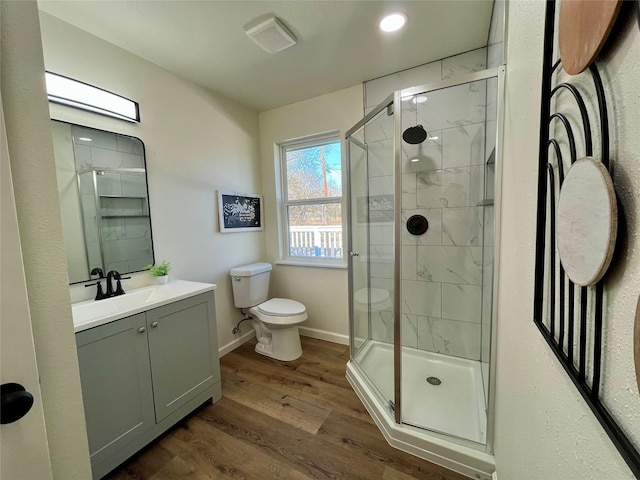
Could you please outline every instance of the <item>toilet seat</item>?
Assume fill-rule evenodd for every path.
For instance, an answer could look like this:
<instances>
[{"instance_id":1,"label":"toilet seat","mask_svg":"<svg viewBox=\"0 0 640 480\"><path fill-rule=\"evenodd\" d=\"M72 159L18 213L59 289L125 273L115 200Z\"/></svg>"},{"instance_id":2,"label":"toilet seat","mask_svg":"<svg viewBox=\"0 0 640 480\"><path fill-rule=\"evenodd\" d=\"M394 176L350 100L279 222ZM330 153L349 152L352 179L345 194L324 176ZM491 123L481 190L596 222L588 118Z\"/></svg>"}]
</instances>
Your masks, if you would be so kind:
<instances>
[{"instance_id":1,"label":"toilet seat","mask_svg":"<svg viewBox=\"0 0 640 480\"><path fill-rule=\"evenodd\" d=\"M369 288L365 287L358 290L354 293L354 304L356 309L364 312L373 311L388 310L392 307L390 293L388 290L379 288Z\"/></svg>"},{"instance_id":2,"label":"toilet seat","mask_svg":"<svg viewBox=\"0 0 640 480\"><path fill-rule=\"evenodd\" d=\"M255 306L249 310L263 322L268 325L282 326L293 325L300 323L307 319L306 307L301 303L293 300L280 298L274 298Z\"/></svg>"},{"instance_id":3,"label":"toilet seat","mask_svg":"<svg viewBox=\"0 0 640 480\"><path fill-rule=\"evenodd\" d=\"M304 313L306 310L305 306L301 303L291 299L273 298L257 306L259 311L267 315L281 316L283 317L297 315Z\"/></svg>"},{"instance_id":4,"label":"toilet seat","mask_svg":"<svg viewBox=\"0 0 640 480\"><path fill-rule=\"evenodd\" d=\"M377 288L362 288L355 292L354 297L355 300L363 304L371 303L372 304L381 304L390 301L390 295L388 290Z\"/></svg>"}]
</instances>

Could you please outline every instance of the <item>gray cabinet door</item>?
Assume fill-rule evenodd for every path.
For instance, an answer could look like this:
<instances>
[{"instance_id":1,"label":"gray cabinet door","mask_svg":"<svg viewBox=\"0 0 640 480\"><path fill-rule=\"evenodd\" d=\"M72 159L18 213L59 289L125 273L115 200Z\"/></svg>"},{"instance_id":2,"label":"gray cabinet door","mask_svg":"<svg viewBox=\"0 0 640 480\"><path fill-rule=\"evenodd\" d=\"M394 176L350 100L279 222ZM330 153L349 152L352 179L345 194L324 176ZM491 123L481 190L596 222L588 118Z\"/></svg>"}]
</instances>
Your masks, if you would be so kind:
<instances>
[{"instance_id":1,"label":"gray cabinet door","mask_svg":"<svg viewBox=\"0 0 640 480\"><path fill-rule=\"evenodd\" d=\"M154 409L145 314L139 314L75 334L76 340L91 460L94 464L108 457L114 452L154 426Z\"/></svg>"},{"instance_id":2,"label":"gray cabinet door","mask_svg":"<svg viewBox=\"0 0 640 480\"><path fill-rule=\"evenodd\" d=\"M217 345L217 335L215 321L215 309L213 292L209 292L148 311L146 315L149 334L149 344L157 422L162 420L188 401L214 384L220 378Z\"/></svg>"}]
</instances>

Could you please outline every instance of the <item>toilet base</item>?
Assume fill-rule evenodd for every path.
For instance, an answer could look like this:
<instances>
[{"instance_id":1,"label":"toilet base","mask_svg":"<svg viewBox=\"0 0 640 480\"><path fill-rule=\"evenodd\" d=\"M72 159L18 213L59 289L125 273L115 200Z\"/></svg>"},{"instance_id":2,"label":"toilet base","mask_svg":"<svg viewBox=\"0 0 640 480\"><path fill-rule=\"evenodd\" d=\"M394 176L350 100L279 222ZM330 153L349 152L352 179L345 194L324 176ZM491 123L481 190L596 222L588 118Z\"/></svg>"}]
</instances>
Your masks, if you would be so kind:
<instances>
[{"instance_id":1,"label":"toilet base","mask_svg":"<svg viewBox=\"0 0 640 480\"><path fill-rule=\"evenodd\" d=\"M252 323L256 331L256 335L258 342L255 347L255 351L260 354L282 361L290 361L295 360L302 355L302 351L299 333L297 325L283 328L270 328L263 323L254 320Z\"/></svg>"}]
</instances>

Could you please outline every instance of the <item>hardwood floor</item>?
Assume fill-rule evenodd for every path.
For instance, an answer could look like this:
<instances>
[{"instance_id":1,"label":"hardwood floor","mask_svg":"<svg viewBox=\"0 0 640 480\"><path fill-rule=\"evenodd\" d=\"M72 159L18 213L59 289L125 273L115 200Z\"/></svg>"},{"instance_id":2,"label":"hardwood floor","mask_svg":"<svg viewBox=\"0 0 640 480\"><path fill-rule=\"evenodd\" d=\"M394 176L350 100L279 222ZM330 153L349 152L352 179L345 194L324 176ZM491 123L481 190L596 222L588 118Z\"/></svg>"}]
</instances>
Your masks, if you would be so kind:
<instances>
[{"instance_id":1,"label":"hardwood floor","mask_svg":"<svg viewBox=\"0 0 640 480\"><path fill-rule=\"evenodd\" d=\"M255 340L249 342L222 358L223 398L213 406L208 403L107 477L112 480L234 479L259 480L267 479L300 480L314 479L377 480L463 480L469 478L400 451L389 446L346 380L345 367L348 357L348 347L302 336L303 356L294 362L279 362L254 352Z\"/></svg>"}]
</instances>

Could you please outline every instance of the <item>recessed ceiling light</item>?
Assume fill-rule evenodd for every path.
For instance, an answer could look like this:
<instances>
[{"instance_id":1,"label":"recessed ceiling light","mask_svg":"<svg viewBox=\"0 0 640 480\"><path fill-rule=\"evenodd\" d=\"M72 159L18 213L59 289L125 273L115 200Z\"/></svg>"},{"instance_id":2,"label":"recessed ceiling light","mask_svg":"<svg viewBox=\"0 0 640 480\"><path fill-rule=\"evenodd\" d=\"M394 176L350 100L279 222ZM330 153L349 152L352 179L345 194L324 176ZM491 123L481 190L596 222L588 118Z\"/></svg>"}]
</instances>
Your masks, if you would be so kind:
<instances>
[{"instance_id":1,"label":"recessed ceiling light","mask_svg":"<svg viewBox=\"0 0 640 480\"><path fill-rule=\"evenodd\" d=\"M420 160L420 159L416 157L417 158L412 158L410 161L413 163L419 162Z\"/></svg>"},{"instance_id":2,"label":"recessed ceiling light","mask_svg":"<svg viewBox=\"0 0 640 480\"><path fill-rule=\"evenodd\" d=\"M92 140L91 138L85 137L79 137L78 140L82 141L86 141L91 142Z\"/></svg>"},{"instance_id":3,"label":"recessed ceiling light","mask_svg":"<svg viewBox=\"0 0 640 480\"><path fill-rule=\"evenodd\" d=\"M389 14L382 18L379 23L379 27L382 31L387 32L394 32L399 30L405 25L407 18L405 14L396 12L396 13Z\"/></svg>"}]
</instances>

